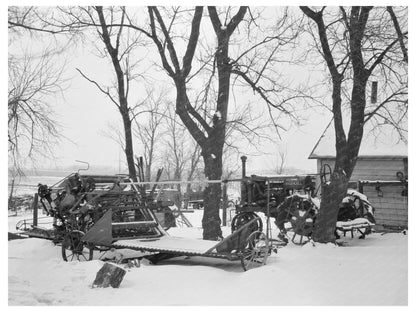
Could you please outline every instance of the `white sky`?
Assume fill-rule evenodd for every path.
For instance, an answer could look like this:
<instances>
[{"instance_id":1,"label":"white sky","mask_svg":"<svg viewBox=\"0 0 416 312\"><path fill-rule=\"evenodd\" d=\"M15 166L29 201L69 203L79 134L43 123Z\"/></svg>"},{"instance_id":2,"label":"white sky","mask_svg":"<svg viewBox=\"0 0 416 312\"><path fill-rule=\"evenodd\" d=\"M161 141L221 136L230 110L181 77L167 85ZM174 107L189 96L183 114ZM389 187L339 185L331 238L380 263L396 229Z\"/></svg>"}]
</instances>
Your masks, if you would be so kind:
<instances>
[{"instance_id":1,"label":"white sky","mask_svg":"<svg viewBox=\"0 0 416 312\"><path fill-rule=\"evenodd\" d=\"M124 154L116 143L103 135L102 131L107 129L108 122L116 122L121 123L120 115L116 108L94 85L82 78L75 68L79 68L90 77L108 82L108 79L103 79L112 69L111 65L91 53L88 48L78 48L68 54L67 76L72 76L70 87L64 93L65 99L56 97L51 105L55 110L57 123L62 126L62 135L70 140L64 140L55 150L56 162L43 161L41 167L55 166L65 166L75 164L75 160L80 160L88 162L93 166L105 166L118 167L120 156L124 161ZM281 132L282 140L280 146L287 149L287 166L313 171L315 170L315 161L307 160L308 156L330 118L329 114L319 116L312 112L310 118L304 126L299 128L293 127L287 132ZM276 160L277 146L265 141L258 149L265 152L263 156L249 156L249 165L252 170L274 169ZM165 72L160 72L160 79L170 82ZM11 51L18 51L21 47L15 44L10 47ZM30 45L47 45L49 41L45 41L40 43L36 41ZM261 104L261 110L266 107L259 97L254 98ZM252 149L248 149L247 154L260 154ZM134 154L143 155L137 147ZM30 40L25 40L22 45L28 44ZM273 130L271 136L277 136ZM102 42L97 43L102 47Z\"/></svg>"},{"instance_id":2,"label":"white sky","mask_svg":"<svg viewBox=\"0 0 416 312\"><path fill-rule=\"evenodd\" d=\"M70 90L65 92L66 103L58 99L57 112L60 116L59 120L64 127L64 135L76 143L65 142L56 149L56 157L60 159L59 164L72 165L76 159L83 160L98 165L112 165L117 167L120 155L125 159L118 145L110 139L102 135L102 130L106 128L109 121L121 122L120 116L114 105L91 84L76 73ZM315 161L307 159L315 144L331 118L329 114L321 115L310 113L311 117L303 127L298 128L294 126L287 132L282 132L282 146L287 148L287 165L307 170L315 170ZM273 168L275 157L271 155L253 157L249 156L249 164L250 168L264 169ZM85 61L84 56L80 56L75 60L81 64L75 65L94 76L101 71L93 57ZM264 141L263 146L258 148L266 153L276 154L277 146ZM140 150L135 149L135 154L140 155ZM273 130L271 135L276 135ZM252 149L251 153L257 153Z\"/></svg>"},{"instance_id":3,"label":"white sky","mask_svg":"<svg viewBox=\"0 0 416 312\"><path fill-rule=\"evenodd\" d=\"M120 115L113 104L94 86L79 75L74 68L79 68L92 78L99 78L104 75L102 61L90 53L87 48L82 51L71 52L71 59L66 71L74 77L71 83L71 87L65 91L65 100L58 98L52 106L56 108L57 120L62 126L62 135L68 138L73 142L65 140L55 149L56 163L51 163L45 160L41 167L55 166L53 164L65 166L76 164L75 160L87 161L92 165L118 167L120 156L124 161L124 154L116 143L103 135L102 131L106 129L109 122L121 122ZM316 161L307 159L314 146L331 118L330 113L324 110L320 113L310 110L307 122L301 127L292 126L289 131L281 133L282 139L280 145L287 150L286 166L294 167L312 172L316 172ZM278 147L265 141L258 149L264 151L264 156L249 156L248 165L250 171L274 169ZM159 74L162 80L170 81L164 72ZM135 155L142 155L141 151L136 148ZM253 150L247 154L257 153ZM264 109L266 103L261 103ZM257 101L261 102L258 96Z\"/></svg>"}]
</instances>

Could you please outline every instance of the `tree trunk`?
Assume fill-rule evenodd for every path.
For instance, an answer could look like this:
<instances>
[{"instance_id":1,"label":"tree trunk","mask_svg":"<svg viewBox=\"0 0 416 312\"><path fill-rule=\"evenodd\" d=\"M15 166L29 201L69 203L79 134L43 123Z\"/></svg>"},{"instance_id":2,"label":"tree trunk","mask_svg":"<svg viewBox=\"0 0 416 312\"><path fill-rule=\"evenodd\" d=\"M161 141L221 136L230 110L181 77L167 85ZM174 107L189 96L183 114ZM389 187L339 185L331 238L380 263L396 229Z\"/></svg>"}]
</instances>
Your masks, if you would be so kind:
<instances>
[{"instance_id":1,"label":"tree trunk","mask_svg":"<svg viewBox=\"0 0 416 312\"><path fill-rule=\"evenodd\" d=\"M351 103L351 119L347 142L343 131L336 131L341 135L337 135L336 146L336 156L334 172L331 178L331 184L322 186L322 197L320 211L315 226L313 237L315 241L323 243L336 241L334 234L340 205L343 199L346 195L349 180L354 170L359 151L363 134L363 129L364 111L366 103L365 96L365 88L368 76L362 70L354 76ZM336 115L333 122L337 122ZM339 123L342 128L342 123Z\"/></svg>"},{"instance_id":2,"label":"tree trunk","mask_svg":"<svg viewBox=\"0 0 416 312\"><path fill-rule=\"evenodd\" d=\"M217 240L222 238L221 221L219 214L219 208L221 197L221 183L209 183L204 192L204 213L202 221L203 231L203 239L208 240ZM207 152L203 153L203 156L205 167L204 171L206 176L209 180L220 180L222 173L222 153L216 147L216 153L211 146Z\"/></svg>"},{"instance_id":3,"label":"tree trunk","mask_svg":"<svg viewBox=\"0 0 416 312\"><path fill-rule=\"evenodd\" d=\"M322 185L322 197L320 209L314 226L313 235L313 240L320 243L335 242L335 237L334 233L340 204L345 196L347 191L348 183L348 179L344 175L334 174L332 175L330 183Z\"/></svg>"},{"instance_id":4,"label":"tree trunk","mask_svg":"<svg viewBox=\"0 0 416 312\"><path fill-rule=\"evenodd\" d=\"M129 114L129 109L125 82L124 77L125 73L124 73L120 63L121 58L118 56L119 41L114 48L111 43L110 33L107 27L103 11L103 7L97 5L96 10L99 17L102 34L102 39L111 58L117 79L117 85L119 102L118 107L123 120L125 136L125 152L130 178L132 178L134 182L137 182L136 169L135 169L132 139L131 122ZM120 36L122 28L121 26L118 36ZM127 81L127 91L128 89L128 79Z\"/></svg>"},{"instance_id":5,"label":"tree trunk","mask_svg":"<svg viewBox=\"0 0 416 312\"><path fill-rule=\"evenodd\" d=\"M205 166L205 175L210 180L221 180L222 176L222 157L225 138L225 128L226 124L229 98L231 67L229 63L228 54L229 37L226 30L217 31L218 47L216 54L218 73L218 89L217 108L216 113L213 118L213 125L207 141L202 148L202 154ZM208 184L204 192L204 214L202 222L203 228L203 238L207 240L217 240L222 238L221 221L219 214L219 210L222 192L220 183Z\"/></svg>"},{"instance_id":6,"label":"tree trunk","mask_svg":"<svg viewBox=\"0 0 416 312\"><path fill-rule=\"evenodd\" d=\"M128 109L126 104L126 108L124 110L121 105L120 108L120 112L122 116L124 128L125 136L125 152L128 168L130 178L135 182L137 182L136 167L135 169L134 156L132 138L131 122L130 118L128 114Z\"/></svg>"}]
</instances>

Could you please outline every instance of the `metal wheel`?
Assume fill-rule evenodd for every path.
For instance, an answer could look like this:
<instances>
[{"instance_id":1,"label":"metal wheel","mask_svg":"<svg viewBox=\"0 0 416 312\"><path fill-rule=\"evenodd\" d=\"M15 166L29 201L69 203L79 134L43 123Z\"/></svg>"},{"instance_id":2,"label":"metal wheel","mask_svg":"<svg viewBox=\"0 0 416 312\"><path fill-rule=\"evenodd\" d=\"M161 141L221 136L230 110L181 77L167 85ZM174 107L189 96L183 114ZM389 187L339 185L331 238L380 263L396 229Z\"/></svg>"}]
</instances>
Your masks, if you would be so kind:
<instances>
[{"instance_id":1,"label":"metal wheel","mask_svg":"<svg viewBox=\"0 0 416 312\"><path fill-rule=\"evenodd\" d=\"M231 223L231 228L232 232L233 232L245 224L256 218L259 218L257 214L253 212L241 212L234 216ZM259 220L254 224L253 225L252 230L255 231L262 231L263 225L261 219L257 219Z\"/></svg>"},{"instance_id":2,"label":"metal wheel","mask_svg":"<svg viewBox=\"0 0 416 312\"><path fill-rule=\"evenodd\" d=\"M257 231L250 234L247 239L247 243L245 249L242 251L241 262L244 272L254 267L257 267L266 264L267 258L270 253L270 248L269 241L266 235L263 232Z\"/></svg>"},{"instance_id":3,"label":"metal wheel","mask_svg":"<svg viewBox=\"0 0 416 312\"><path fill-rule=\"evenodd\" d=\"M80 240L84 235L84 233L80 231L73 231L66 234L62 242L62 247L61 251L62 253L62 257L64 261L89 261L93 259L93 246L89 246L84 242Z\"/></svg>"},{"instance_id":4,"label":"metal wheel","mask_svg":"<svg viewBox=\"0 0 416 312\"><path fill-rule=\"evenodd\" d=\"M227 203L227 209L235 209L235 204L233 200L229 200Z\"/></svg>"},{"instance_id":5,"label":"metal wheel","mask_svg":"<svg viewBox=\"0 0 416 312\"><path fill-rule=\"evenodd\" d=\"M290 221L294 234L292 238L292 242L296 244L301 244L306 243L309 239L311 235L313 230L314 220L313 216L311 215L309 211L299 210L295 210L292 214ZM295 241L295 238L297 235L301 237L299 241ZM306 240L304 243L304 238Z\"/></svg>"}]
</instances>

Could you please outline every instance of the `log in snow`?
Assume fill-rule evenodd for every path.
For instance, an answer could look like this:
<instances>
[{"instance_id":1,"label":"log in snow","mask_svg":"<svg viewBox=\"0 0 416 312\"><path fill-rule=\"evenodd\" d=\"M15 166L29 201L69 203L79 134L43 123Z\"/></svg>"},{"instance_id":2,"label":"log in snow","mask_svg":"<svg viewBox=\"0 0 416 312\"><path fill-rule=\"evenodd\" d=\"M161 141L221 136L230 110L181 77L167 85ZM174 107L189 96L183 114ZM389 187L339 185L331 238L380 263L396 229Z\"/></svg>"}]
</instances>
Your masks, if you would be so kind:
<instances>
[{"instance_id":1,"label":"log in snow","mask_svg":"<svg viewBox=\"0 0 416 312\"><path fill-rule=\"evenodd\" d=\"M105 288L109 286L113 287L114 288L118 288L120 285L126 273L126 270L116 265L109 263L105 263L103 267L98 271L95 279L92 286L93 288L98 287Z\"/></svg>"}]
</instances>

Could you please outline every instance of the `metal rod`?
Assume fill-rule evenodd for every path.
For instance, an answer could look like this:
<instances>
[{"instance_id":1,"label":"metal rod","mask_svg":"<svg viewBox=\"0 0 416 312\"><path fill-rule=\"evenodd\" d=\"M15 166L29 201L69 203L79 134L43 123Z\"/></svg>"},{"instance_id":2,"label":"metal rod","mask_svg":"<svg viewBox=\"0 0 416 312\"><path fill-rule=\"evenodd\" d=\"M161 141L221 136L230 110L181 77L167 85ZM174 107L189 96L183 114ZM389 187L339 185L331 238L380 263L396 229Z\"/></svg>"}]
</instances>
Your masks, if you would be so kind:
<instances>
[{"instance_id":1,"label":"metal rod","mask_svg":"<svg viewBox=\"0 0 416 312\"><path fill-rule=\"evenodd\" d=\"M35 193L34 196L33 207L32 205L33 211L33 226L37 226L38 224L38 193Z\"/></svg>"},{"instance_id":2,"label":"metal rod","mask_svg":"<svg viewBox=\"0 0 416 312\"><path fill-rule=\"evenodd\" d=\"M14 187L15 179L12 179L11 189L8 201L8 205L9 209L11 208L13 199L13 195Z\"/></svg>"},{"instance_id":3,"label":"metal rod","mask_svg":"<svg viewBox=\"0 0 416 312\"><path fill-rule=\"evenodd\" d=\"M228 200L227 195L227 183L226 181L223 185L222 194L223 201L222 205L223 210L222 215L222 225L225 226L226 226L227 220L226 221L227 217L226 215L227 209L227 204Z\"/></svg>"},{"instance_id":4,"label":"metal rod","mask_svg":"<svg viewBox=\"0 0 416 312\"><path fill-rule=\"evenodd\" d=\"M199 181L170 181L150 182L121 182L120 185L133 185L131 184L140 185L154 185L152 184L161 185L166 184L193 183L198 183L202 184L207 183L207 184L214 183L222 183L225 181L221 180L201 180Z\"/></svg>"},{"instance_id":5,"label":"metal rod","mask_svg":"<svg viewBox=\"0 0 416 312\"><path fill-rule=\"evenodd\" d=\"M271 238L271 234L269 238L270 225L269 227L270 219L270 180L268 180L267 183L267 216L266 233L267 233L266 236L268 239Z\"/></svg>"},{"instance_id":6,"label":"metal rod","mask_svg":"<svg viewBox=\"0 0 416 312\"><path fill-rule=\"evenodd\" d=\"M90 166L88 162L83 161L79 160L74 160L77 162L82 163L87 165L87 168L82 168L78 169L77 173L78 171L78 174L81 170L85 171L89 170Z\"/></svg>"},{"instance_id":7,"label":"metal rod","mask_svg":"<svg viewBox=\"0 0 416 312\"><path fill-rule=\"evenodd\" d=\"M163 169L158 169L156 179L155 183L156 182L158 182L160 178L163 171ZM155 191L157 185L155 184L154 184L150 193L150 196L148 197L153 198L153 195Z\"/></svg>"}]
</instances>

